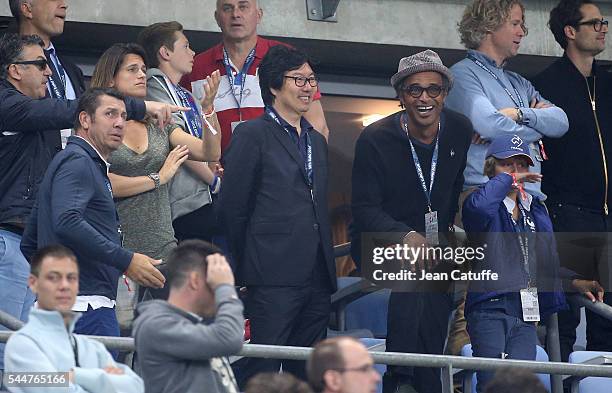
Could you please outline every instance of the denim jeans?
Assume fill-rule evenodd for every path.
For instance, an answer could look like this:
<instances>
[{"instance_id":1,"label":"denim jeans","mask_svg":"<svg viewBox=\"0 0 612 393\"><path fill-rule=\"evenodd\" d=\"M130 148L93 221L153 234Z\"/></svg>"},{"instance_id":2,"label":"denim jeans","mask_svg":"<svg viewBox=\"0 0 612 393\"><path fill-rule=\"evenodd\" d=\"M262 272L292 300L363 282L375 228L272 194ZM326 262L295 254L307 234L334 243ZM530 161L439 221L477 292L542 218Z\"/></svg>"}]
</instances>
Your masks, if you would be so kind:
<instances>
[{"instance_id":1,"label":"denim jeans","mask_svg":"<svg viewBox=\"0 0 612 393\"><path fill-rule=\"evenodd\" d=\"M520 301L515 298L507 302L491 300L485 301L478 305L466 316L467 322L467 328L471 341L474 357L501 358L502 353L507 354L507 359L524 360L536 360L536 354L537 336L535 322L525 322L517 316L520 309ZM477 392L480 393L493 377L495 372L479 370L477 374ZM499 309L500 303L505 304Z\"/></svg>"},{"instance_id":2,"label":"denim jeans","mask_svg":"<svg viewBox=\"0 0 612 393\"><path fill-rule=\"evenodd\" d=\"M31 308L35 301L35 297L28 286L28 278L30 271L30 265L20 251L20 245L21 237L14 233L0 229L0 310L26 322ZM0 371L4 369L4 344L0 344ZM0 325L0 330L7 330L4 326Z\"/></svg>"}]
</instances>

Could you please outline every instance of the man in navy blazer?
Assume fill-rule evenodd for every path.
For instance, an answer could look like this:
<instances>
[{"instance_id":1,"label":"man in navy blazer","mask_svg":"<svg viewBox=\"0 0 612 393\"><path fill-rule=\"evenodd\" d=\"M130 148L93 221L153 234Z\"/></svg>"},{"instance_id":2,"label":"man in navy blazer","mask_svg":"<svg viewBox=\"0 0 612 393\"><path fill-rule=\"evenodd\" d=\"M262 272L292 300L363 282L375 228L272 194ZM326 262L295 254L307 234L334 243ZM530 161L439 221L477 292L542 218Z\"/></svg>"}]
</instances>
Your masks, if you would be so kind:
<instances>
[{"instance_id":1,"label":"man in navy blazer","mask_svg":"<svg viewBox=\"0 0 612 393\"><path fill-rule=\"evenodd\" d=\"M327 204L327 147L325 138L302 117L312 104L318 81L304 53L284 46L272 47L262 61L259 71L261 92L266 108L263 116L240 124L236 127L230 144L224 156L225 176L220 198L220 214L229 241L238 283L247 287L246 311L251 323L251 343L280 345L309 346L324 338L331 308L330 296L336 287L335 268ZM281 361L273 359L249 359L235 372L241 388L251 375L264 371L278 372ZM283 361L283 369L305 379L304 362Z\"/></svg>"}]
</instances>

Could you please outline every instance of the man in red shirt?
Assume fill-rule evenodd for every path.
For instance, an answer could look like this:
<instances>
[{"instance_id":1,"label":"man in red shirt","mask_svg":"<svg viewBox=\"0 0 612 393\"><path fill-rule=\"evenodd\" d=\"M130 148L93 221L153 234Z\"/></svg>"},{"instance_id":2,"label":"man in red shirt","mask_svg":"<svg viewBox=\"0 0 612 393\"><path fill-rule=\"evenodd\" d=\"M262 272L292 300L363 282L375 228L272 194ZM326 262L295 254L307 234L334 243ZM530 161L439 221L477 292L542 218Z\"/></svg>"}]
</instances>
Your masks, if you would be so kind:
<instances>
[{"instance_id":1,"label":"man in red shirt","mask_svg":"<svg viewBox=\"0 0 612 393\"><path fill-rule=\"evenodd\" d=\"M216 70L221 72L221 83L214 104L222 132L221 148L223 153L229 144L233 130L241 122L258 117L263 114L264 108L257 72L260 63L270 47L284 43L257 36L257 26L261 21L264 12L258 5L256 0L217 0L216 5L215 18L222 32L222 42L206 51L196 56L191 74L187 75L182 79L181 84L192 91L196 97L201 98L206 77ZM304 116L314 128L327 138L329 133L320 101L320 93L316 92L315 101Z\"/></svg>"}]
</instances>

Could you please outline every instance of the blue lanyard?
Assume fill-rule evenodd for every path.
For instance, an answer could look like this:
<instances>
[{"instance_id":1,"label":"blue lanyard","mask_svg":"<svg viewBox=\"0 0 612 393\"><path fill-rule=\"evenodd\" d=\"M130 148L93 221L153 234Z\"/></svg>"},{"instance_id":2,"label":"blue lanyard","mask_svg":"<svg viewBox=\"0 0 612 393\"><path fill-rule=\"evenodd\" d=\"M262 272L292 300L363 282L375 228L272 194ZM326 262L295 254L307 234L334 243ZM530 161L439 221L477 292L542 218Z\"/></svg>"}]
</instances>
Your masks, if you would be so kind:
<instances>
[{"instance_id":1,"label":"blue lanyard","mask_svg":"<svg viewBox=\"0 0 612 393\"><path fill-rule=\"evenodd\" d=\"M304 165L306 172L306 176L305 180L308 187L312 189L313 185L313 175L312 152L312 145L311 141L310 136L307 130L303 130L303 132L306 132L307 152L307 156L306 161ZM285 128L278 117L273 111L266 107L266 113L275 121L286 131L289 136L291 132Z\"/></svg>"},{"instance_id":2,"label":"blue lanyard","mask_svg":"<svg viewBox=\"0 0 612 393\"><path fill-rule=\"evenodd\" d=\"M466 56L471 60L477 65L491 75L498 83L502 87L506 93L512 100L516 107L521 108L525 107L524 102L521 97L519 93L512 83L510 82L516 95L516 100L514 97L497 75L491 71L488 67L475 57L473 54L470 53Z\"/></svg>"},{"instance_id":3,"label":"blue lanyard","mask_svg":"<svg viewBox=\"0 0 612 393\"><path fill-rule=\"evenodd\" d=\"M440 122L438 122L438 132L436 138L436 140L431 162L430 178L430 182L429 189L427 187L422 168L415 149L408 132L408 126L402 114L401 120L408 138L410 145L413 159L417 174L421 183L425 196L427 200L428 207L430 212L432 211L431 200L431 192L433 188L434 180L436 172L438 159L439 147Z\"/></svg>"},{"instance_id":4,"label":"blue lanyard","mask_svg":"<svg viewBox=\"0 0 612 393\"><path fill-rule=\"evenodd\" d=\"M202 133L203 127L201 119L201 115L195 102L192 96L185 91L181 86L172 85L179 99L182 106L190 107L191 111L183 112L186 117L186 123L189 130L190 134L198 138L202 138Z\"/></svg>"},{"instance_id":5,"label":"blue lanyard","mask_svg":"<svg viewBox=\"0 0 612 393\"><path fill-rule=\"evenodd\" d=\"M53 72L52 75L48 78L48 82L50 87L50 91L55 98L60 99L66 99L66 77L65 72L63 68L59 62L59 60L55 54L55 51L47 50L46 51L48 54L51 65L50 63ZM62 89L58 86L53 76L58 76L62 83Z\"/></svg>"},{"instance_id":6,"label":"blue lanyard","mask_svg":"<svg viewBox=\"0 0 612 393\"><path fill-rule=\"evenodd\" d=\"M248 55L240 72L234 77L230 63L229 56L225 48L223 48L223 60L226 70L226 74L228 78L233 95L236 101L238 106L238 110L240 110L243 96L244 89L246 81L248 70L252 64L255 58L255 48L252 49ZM240 86L239 98L238 99L234 93L234 86L236 85Z\"/></svg>"},{"instance_id":7,"label":"blue lanyard","mask_svg":"<svg viewBox=\"0 0 612 393\"><path fill-rule=\"evenodd\" d=\"M531 228L528 224L527 220L528 214L522 205L520 201L517 201L518 206L521 214L523 228L520 228L518 224L512 219L514 226L515 232L517 232L519 244L521 249L525 270L529 278L530 275L529 272L529 238L527 233L532 233L536 231L529 228ZM531 283L528 285L531 286Z\"/></svg>"}]
</instances>

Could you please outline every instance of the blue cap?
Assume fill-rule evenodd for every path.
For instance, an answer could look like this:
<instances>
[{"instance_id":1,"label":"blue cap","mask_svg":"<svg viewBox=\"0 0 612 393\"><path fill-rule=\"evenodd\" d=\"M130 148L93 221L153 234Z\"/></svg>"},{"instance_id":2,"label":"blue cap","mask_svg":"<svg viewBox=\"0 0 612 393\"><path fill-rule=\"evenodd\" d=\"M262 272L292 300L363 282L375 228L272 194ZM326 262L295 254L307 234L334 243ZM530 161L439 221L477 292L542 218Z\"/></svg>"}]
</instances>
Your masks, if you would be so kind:
<instances>
[{"instance_id":1,"label":"blue cap","mask_svg":"<svg viewBox=\"0 0 612 393\"><path fill-rule=\"evenodd\" d=\"M509 134L507 135L500 136L493 139L487 150L486 158L492 156L498 159L505 159L516 156L523 156L527 158L530 166L535 166L529 152L529 144L517 135L513 134Z\"/></svg>"}]
</instances>

